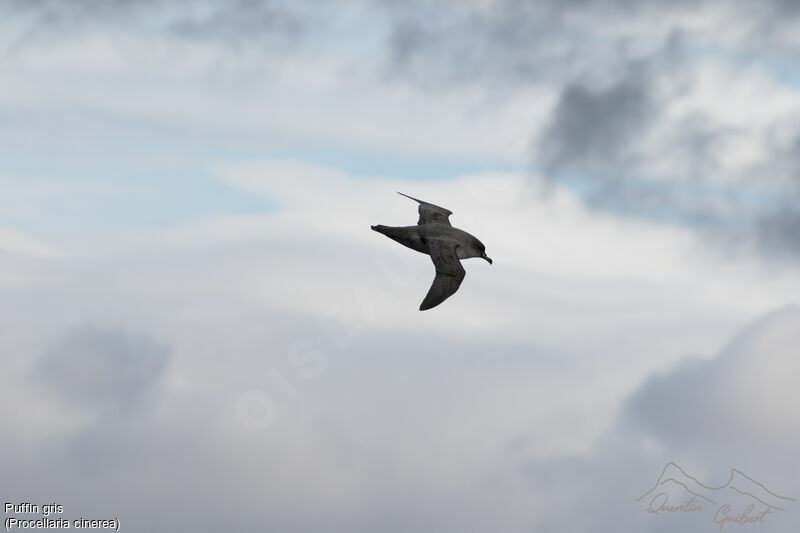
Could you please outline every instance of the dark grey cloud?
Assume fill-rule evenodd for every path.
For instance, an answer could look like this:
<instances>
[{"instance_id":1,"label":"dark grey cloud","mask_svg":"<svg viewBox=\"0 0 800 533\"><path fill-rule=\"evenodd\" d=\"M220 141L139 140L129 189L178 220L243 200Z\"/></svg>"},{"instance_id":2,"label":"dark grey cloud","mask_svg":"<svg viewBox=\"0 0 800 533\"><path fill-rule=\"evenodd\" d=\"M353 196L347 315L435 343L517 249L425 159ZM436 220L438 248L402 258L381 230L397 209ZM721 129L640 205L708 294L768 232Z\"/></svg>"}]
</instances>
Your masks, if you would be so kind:
<instances>
[{"instance_id":1,"label":"dark grey cloud","mask_svg":"<svg viewBox=\"0 0 800 533\"><path fill-rule=\"evenodd\" d=\"M292 3L282 1L248 0L236 0L231 2L217 3L208 3L202 8L190 7L173 19L168 28L179 36L203 40L216 37L233 42L243 43L261 39L277 37L290 43L297 42L302 36L308 22L308 18L292 7Z\"/></svg>"},{"instance_id":2,"label":"dark grey cloud","mask_svg":"<svg viewBox=\"0 0 800 533\"><path fill-rule=\"evenodd\" d=\"M678 2L618 0L544 0L540 1L498 0L491 2L440 2L429 0L414 0L407 2L380 1L388 17L390 66L393 73L423 84L480 83L496 88L506 84L523 84L545 79L567 81L577 70L589 68L613 69L620 53L629 48L638 36L624 26L648 23L657 18L664 23L653 34L683 34L691 42L706 41L708 36L695 33L693 20L700 12L718 4L709 0L682 0ZM737 44L736 53L746 54L761 50L765 46L793 48L792 41L761 43L769 35L775 35L776 26L787 26L787 17L797 8L790 2L777 0L754 5L745 1L725 4L731 13L746 13L743 24L751 38ZM609 35L608 26L620 28L616 36Z\"/></svg>"},{"instance_id":3,"label":"dark grey cloud","mask_svg":"<svg viewBox=\"0 0 800 533\"><path fill-rule=\"evenodd\" d=\"M165 33L181 38L237 44L252 43L289 45L302 43L301 37L308 23L313 18L314 8L305 3L280 0L232 0L228 2L217 2L210 0L124 0L114 1L92 0L77 0L66 2L55 0L4 0L0 5L0 16L6 19L5 25L15 29L21 41L32 38L62 38L98 29L127 28L157 34Z\"/></svg>"},{"instance_id":4,"label":"dark grey cloud","mask_svg":"<svg viewBox=\"0 0 800 533\"><path fill-rule=\"evenodd\" d=\"M800 176L796 147L774 145L767 140L768 151L761 161L730 176L721 176L725 147L748 134L717 122L701 110L685 117L666 117L662 111L680 99L693 82L687 75L692 60L711 52L729 60L770 70L781 55L793 54L798 45L786 36L794 33L796 3L777 0L763 3L733 2L724 5L704 0L634 2L625 0L523 2L512 0L500 0L487 4L443 4L427 1L387 3L390 23L388 62L392 76L428 87L457 87L469 84L484 87L488 93L522 90L527 86L541 84L561 86L556 105L546 124L530 124L533 168L576 189L595 208L689 227L714 242L774 257L799 258L800 250L791 228L794 212L784 204L800 202L800 188L783 189L784 184ZM654 174L646 159L655 153L669 161L675 175ZM639 28L656 20L664 22L653 32L648 46L643 46ZM720 35L711 27L696 26L698 13L706 17L719 16ZM726 36L732 19L736 21L736 31L748 37L733 40ZM771 201L758 200L762 186L773 189ZM643 144L656 142L647 137L656 127L660 133L659 146ZM712 184L722 177L728 182L721 187Z\"/></svg>"},{"instance_id":5,"label":"dark grey cloud","mask_svg":"<svg viewBox=\"0 0 800 533\"><path fill-rule=\"evenodd\" d=\"M759 161L733 172L724 170L725 151L739 139L747 137L749 132L717 123L705 113L698 112L679 119L663 117L661 111L681 97L682 87L669 93L658 87L661 80L673 85L682 74L681 62L685 54L680 39L670 39L670 43L650 57L639 61L633 75L627 71L610 86L600 86L583 80L566 84L547 124L531 143L534 167L543 172L547 178L571 186L594 208L688 227L728 250L735 248L759 253L767 257L797 260L800 256L796 227L796 205L800 200L800 167L796 143L786 145L768 137L763 139L768 153ZM660 157L669 162L671 171L653 172L649 158ZM789 116L783 124L775 124L775 129L796 128ZM656 129L660 129L660 139L648 138Z\"/></svg>"},{"instance_id":6,"label":"dark grey cloud","mask_svg":"<svg viewBox=\"0 0 800 533\"><path fill-rule=\"evenodd\" d=\"M72 330L54 343L43 355L36 367L36 377L61 404L104 413L110 412L117 413L132 412L143 404L149 394L154 392L168 361L169 352L166 347L146 337L133 335L114 330L106 330L86 327Z\"/></svg>"},{"instance_id":7,"label":"dark grey cloud","mask_svg":"<svg viewBox=\"0 0 800 533\"><path fill-rule=\"evenodd\" d=\"M89 27L99 22L120 22L140 17L144 13L157 7L162 3L158 0L126 0L107 2L100 0L77 0L69 2L61 2L57 0L4 0L0 5L0 12L5 16L2 24L7 25L13 23L19 24L31 31L45 30L58 31Z\"/></svg>"},{"instance_id":8,"label":"dark grey cloud","mask_svg":"<svg viewBox=\"0 0 800 533\"><path fill-rule=\"evenodd\" d=\"M789 207L764 214L756 219L756 230L759 237L758 242L765 252L783 254L793 258L800 254L800 208L794 207Z\"/></svg>"},{"instance_id":9,"label":"dark grey cloud","mask_svg":"<svg viewBox=\"0 0 800 533\"><path fill-rule=\"evenodd\" d=\"M451 4L432 2L406 2L387 3L389 71L392 77L405 79L427 86L449 86L453 84L484 84L496 90L504 90L510 83L514 85L549 78L561 78L571 69L579 46L564 29L560 4L555 2L509 2L501 1L482 11L468 2L461 4Z\"/></svg>"},{"instance_id":10,"label":"dark grey cloud","mask_svg":"<svg viewBox=\"0 0 800 533\"><path fill-rule=\"evenodd\" d=\"M595 89L582 83L570 83L563 90L549 125L535 144L535 148L539 153L538 160L549 173L588 170L602 174L612 173L621 167L632 163L626 160L635 153L631 148L645 129L657 119L658 109L645 79L631 76L605 88Z\"/></svg>"}]
</instances>

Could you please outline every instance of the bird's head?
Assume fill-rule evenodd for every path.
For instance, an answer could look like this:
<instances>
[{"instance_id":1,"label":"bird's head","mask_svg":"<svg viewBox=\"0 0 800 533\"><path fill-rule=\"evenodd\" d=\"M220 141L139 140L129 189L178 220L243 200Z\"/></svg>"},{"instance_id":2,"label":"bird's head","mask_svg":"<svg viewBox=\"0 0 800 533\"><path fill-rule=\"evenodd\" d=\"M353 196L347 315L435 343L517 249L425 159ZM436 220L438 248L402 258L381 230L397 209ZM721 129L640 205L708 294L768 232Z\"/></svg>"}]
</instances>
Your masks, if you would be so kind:
<instances>
[{"instance_id":1,"label":"bird's head","mask_svg":"<svg viewBox=\"0 0 800 533\"><path fill-rule=\"evenodd\" d=\"M485 245L475 237L473 245L474 248L477 252L477 256L484 259L491 264L493 263L492 259L486 256Z\"/></svg>"}]
</instances>

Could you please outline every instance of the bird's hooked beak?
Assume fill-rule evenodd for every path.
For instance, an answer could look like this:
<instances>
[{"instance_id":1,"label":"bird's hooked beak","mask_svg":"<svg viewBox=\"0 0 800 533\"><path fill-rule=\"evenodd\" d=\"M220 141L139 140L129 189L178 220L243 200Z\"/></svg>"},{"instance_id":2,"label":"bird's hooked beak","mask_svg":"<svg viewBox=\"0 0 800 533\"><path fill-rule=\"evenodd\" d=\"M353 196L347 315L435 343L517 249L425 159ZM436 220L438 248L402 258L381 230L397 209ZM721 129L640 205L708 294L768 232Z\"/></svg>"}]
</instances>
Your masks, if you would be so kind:
<instances>
[{"instance_id":1,"label":"bird's hooked beak","mask_svg":"<svg viewBox=\"0 0 800 533\"><path fill-rule=\"evenodd\" d=\"M484 252L481 257L487 261L488 261L490 265L493 263L492 259L488 257Z\"/></svg>"}]
</instances>

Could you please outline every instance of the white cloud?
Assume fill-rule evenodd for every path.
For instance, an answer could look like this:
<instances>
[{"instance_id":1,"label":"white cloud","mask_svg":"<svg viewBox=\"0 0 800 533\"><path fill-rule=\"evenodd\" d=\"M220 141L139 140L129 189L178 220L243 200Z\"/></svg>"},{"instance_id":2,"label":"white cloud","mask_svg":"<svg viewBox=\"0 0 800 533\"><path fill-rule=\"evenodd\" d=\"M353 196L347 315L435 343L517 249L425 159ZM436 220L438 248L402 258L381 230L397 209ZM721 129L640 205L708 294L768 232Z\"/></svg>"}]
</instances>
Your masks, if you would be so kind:
<instances>
[{"instance_id":1,"label":"white cloud","mask_svg":"<svg viewBox=\"0 0 800 533\"><path fill-rule=\"evenodd\" d=\"M91 110L115 133L135 137L140 121L202 131L214 136L247 135L269 140L270 144L299 143L332 143L338 146L405 154L476 158L487 157L512 159L521 155L508 147L528 139L530 123L543 117L548 96L554 94L547 87L533 88L500 100L489 98L482 90L454 89L445 94L435 94L409 86L384 83L376 73L379 56L369 55L363 64L335 50L284 55L264 50L243 51L143 34L112 34L100 33L65 42L35 42L13 53L6 51L0 74L4 80L5 104L38 112L44 110L69 129L92 133L92 124L81 123L88 118L75 112ZM17 129L37 131L41 124L19 123ZM168 142L181 142L174 135Z\"/></svg>"},{"instance_id":2,"label":"white cloud","mask_svg":"<svg viewBox=\"0 0 800 533\"><path fill-rule=\"evenodd\" d=\"M618 314L611 309L602 289L609 281L556 274L520 276L523 301L542 294L545 281L560 290L578 282L574 307L559 310L550 292L547 309L560 315L549 324L537 313L523 314L525 331L509 338L502 322L452 336L447 327L484 312L491 288L425 319L438 325L423 328L414 304L404 314L402 294L389 303L371 302L377 313L398 317L393 325L380 316L364 321L354 341L343 348L320 327L317 310L336 299L302 287L346 284L354 278L353 265L373 255L342 235L335 238L343 253L305 225L296 231L311 248L285 246L273 233L245 243L218 243L206 249L189 247L74 264L71 276L63 272L23 293L5 292L2 318L15 334L4 337L2 353L11 385L3 391L2 420L24 426L24 431L3 434L3 443L18 459L0 462L3 472L20 474L19 494L46 497L35 480L48 472L48 488L75 512L118 513L132 528L142 524L141 505L150 505L149 517L180 530L217 520L233 521L246 531L277 521L287 532L311 527L367 531L402 514L400 530L434 524L442 531L462 530L470 524L503 524L506 531L519 531L548 524L564 531L588 531L626 521L642 531L657 530L666 523L648 515L632 501L653 482L664 462L676 459L712 484L731 467L741 468L776 490L792 494L791 477L777 472L779 455L769 455L767 462L737 455L735 443L717 441L713 449L703 448L698 427L675 434L681 444L669 446L657 433L657 445L646 450L631 429L612 425L617 408L643 376L662 366L653 354L669 351L673 363L691 346L718 345L738 321L735 317L696 334L688 324L705 324L710 318L677 302L680 324L665 318L669 311L632 303L629 290L653 306L648 284L617 285ZM92 323L124 325L127 331L168 342L173 355L158 388L157 400L133 417L83 418L76 406L40 395L30 385L42 379L32 369L76 319ZM767 317L707 364L741 402L716 403L741 414L742 425L762 424L760 448L794 453L784 440L793 419L781 416L782 403L795 397L791 382L796 312ZM275 402L277 419L266 432L250 432L236 419L236 399L251 389L261 390ZM286 358L291 344L306 338L327 355L327 370L310 380ZM205 506L203 514L177 516L160 502L164 492L175 493L172 504ZM680 406L682 374L676 371L665 405ZM248 297L245 288L278 287L278 282L296 290ZM121 483L123 497L110 501L101 492L111 478ZM91 480L80 493L68 490L75 475ZM549 331L567 322L582 338L571 343L567 331ZM289 298L314 300L316 308L291 308ZM701 410L711 404L701 397L695 405L699 419L719 413ZM286 395L273 377L276 371L297 397ZM753 404L775 417L750 419ZM640 315L641 332L631 325L632 308ZM474 501L504 501L504 505L469 506ZM520 302L506 296L506 316ZM31 406L27 416L12 409L21 403ZM470 276L467 283L498 283ZM334 274L319 279L319 271L330 268ZM59 311L64 302L71 302L68 315ZM735 371L726 371L726 360L735 361ZM313 256L327 258L314 269ZM705 521L688 523L700 532ZM634 395L625 404L639 408ZM419 296L409 287L410 304ZM601 318L592 305L606 309Z\"/></svg>"},{"instance_id":3,"label":"white cloud","mask_svg":"<svg viewBox=\"0 0 800 533\"><path fill-rule=\"evenodd\" d=\"M23 233L7 228L0 227L0 250L7 252L12 252L36 256L52 256L56 253L53 248Z\"/></svg>"}]
</instances>

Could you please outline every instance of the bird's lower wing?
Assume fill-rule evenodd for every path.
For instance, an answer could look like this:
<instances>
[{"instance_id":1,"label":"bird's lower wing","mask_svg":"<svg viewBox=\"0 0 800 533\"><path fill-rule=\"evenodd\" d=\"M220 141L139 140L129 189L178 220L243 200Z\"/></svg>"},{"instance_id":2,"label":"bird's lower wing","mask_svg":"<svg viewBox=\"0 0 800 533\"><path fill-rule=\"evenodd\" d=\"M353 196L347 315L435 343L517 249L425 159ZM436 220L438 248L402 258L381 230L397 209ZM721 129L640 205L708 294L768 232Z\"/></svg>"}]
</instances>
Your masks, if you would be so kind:
<instances>
[{"instance_id":1,"label":"bird's lower wing","mask_svg":"<svg viewBox=\"0 0 800 533\"><path fill-rule=\"evenodd\" d=\"M456 251L457 244L451 242L439 240L429 240L430 254L436 270L435 278L425 298L420 306L420 310L426 310L437 306L457 291L465 276L465 271L458 258Z\"/></svg>"}]
</instances>

